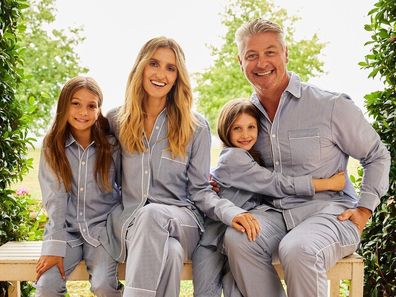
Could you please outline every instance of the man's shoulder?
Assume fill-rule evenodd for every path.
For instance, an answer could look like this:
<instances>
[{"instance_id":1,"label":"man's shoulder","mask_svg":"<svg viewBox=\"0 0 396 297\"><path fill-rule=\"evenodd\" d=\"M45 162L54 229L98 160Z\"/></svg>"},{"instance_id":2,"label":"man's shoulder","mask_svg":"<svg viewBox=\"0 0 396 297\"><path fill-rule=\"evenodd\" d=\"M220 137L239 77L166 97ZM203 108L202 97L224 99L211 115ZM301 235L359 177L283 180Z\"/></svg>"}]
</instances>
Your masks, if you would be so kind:
<instances>
[{"instance_id":1,"label":"man's shoulder","mask_svg":"<svg viewBox=\"0 0 396 297\"><path fill-rule=\"evenodd\" d=\"M321 101L326 100L331 100L329 101L341 99L342 100L351 100L351 97L347 94L339 92L327 90L316 85L309 83L302 82L301 85L301 96L305 98L317 100Z\"/></svg>"}]
</instances>

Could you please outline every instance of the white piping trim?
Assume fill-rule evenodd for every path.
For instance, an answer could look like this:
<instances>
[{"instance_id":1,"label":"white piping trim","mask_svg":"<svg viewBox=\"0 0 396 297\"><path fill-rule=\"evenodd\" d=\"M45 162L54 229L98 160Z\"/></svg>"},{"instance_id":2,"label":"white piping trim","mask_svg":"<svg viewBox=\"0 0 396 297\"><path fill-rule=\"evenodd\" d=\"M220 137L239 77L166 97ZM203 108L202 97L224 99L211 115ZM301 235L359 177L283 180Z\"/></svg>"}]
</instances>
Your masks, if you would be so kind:
<instances>
[{"instance_id":1,"label":"white piping trim","mask_svg":"<svg viewBox=\"0 0 396 297\"><path fill-rule=\"evenodd\" d=\"M183 165L187 165L187 163L184 163L184 162L173 159L166 157L161 157L161 159L167 159L167 160L175 162Z\"/></svg>"},{"instance_id":2,"label":"white piping trim","mask_svg":"<svg viewBox=\"0 0 396 297\"><path fill-rule=\"evenodd\" d=\"M314 265L316 267L318 260L318 254L322 252L323 250L335 245L340 244L338 245L342 248L353 246L357 247L358 243L343 245L341 242L337 241L338 242L334 242L324 247L316 252L315 257L316 259ZM317 286L316 292L319 297L319 283L318 278L319 280L319 274L318 269L314 269L316 270L316 288ZM326 293L327 295L327 292Z\"/></svg>"},{"instance_id":3,"label":"white piping trim","mask_svg":"<svg viewBox=\"0 0 396 297\"><path fill-rule=\"evenodd\" d=\"M78 170L78 174L77 191L77 216L79 215L80 211L80 203L79 205L80 197L80 187L81 169L81 156L80 147L81 146L77 145L78 151L79 166Z\"/></svg>"},{"instance_id":4,"label":"white piping trim","mask_svg":"<svg viewBox=\"0 0 396 297\"><path fill-rule=\"evenodd\" d=\"M364 194L362 193L374 196L376 198L378 198L378 195L375 194L370 192L365 191L361 191L360 194Z\"/></svg>"},{"instance_id":5,"label":"white piping trim","mask_svg":"<svg viewBox=\"0 0 396 297\"><path fill-rule=\"evenodd\" d=\"M195 226L183 224L180 223L180 226L185 227L191 228L195 228L198 229L198 226Z\"/></svg>"},{"instance_id":6,"label":"white piping trim","mask_svg":"<svg viewBox=\"0 0 396 297\"><path fill-rule=\"evenodd\" d=\"M125 288L129 288L135 290L141 291L152 292L156 293L156 291L145 289L140 288L132 287L125 285Z\"/></svg>"},{"instance_id":7,"label":"white piping trim","mask_svg":"<svg viewBox=\"0 0 396 297\"><path fill-rule=\"evenodd\" d=\"M43 241L46 242L59 242L66 243L67 241L60 240L50 239L48 240Z\"/></svg>"},{"instance_id":8,"label":"white piping trim","mask_svg":"<svg viewBox=\"0 0 396 297\"><path fill-rule=\"evenodd\" d=\"M289 137L289 139L305 139L316 138L320 138L320 136L305 136L303 137Z\"/></svg>"}]
</instances>

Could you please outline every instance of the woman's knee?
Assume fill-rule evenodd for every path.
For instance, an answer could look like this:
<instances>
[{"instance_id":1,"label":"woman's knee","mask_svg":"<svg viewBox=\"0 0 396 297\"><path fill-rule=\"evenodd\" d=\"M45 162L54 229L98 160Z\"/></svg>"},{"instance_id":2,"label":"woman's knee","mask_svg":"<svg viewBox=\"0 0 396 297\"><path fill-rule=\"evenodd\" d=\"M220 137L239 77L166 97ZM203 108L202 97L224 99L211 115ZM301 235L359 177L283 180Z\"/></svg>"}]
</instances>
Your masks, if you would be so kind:
<instances>
[{"instance_id":1,"label":"woman's knee","mask_svg":"<svg viewBox=\"0 0 396 297\"><path fill-rule=\"evenodd\" d=\"M148 204L141 208L137 211L135 219L134 224L144 224L142 225L150 224L150 225L154 224L158 224L162 225L162 220L163 222L166 217L166 212L161 205L153 203L154 204Z\"/></svg>"}]
</instances>

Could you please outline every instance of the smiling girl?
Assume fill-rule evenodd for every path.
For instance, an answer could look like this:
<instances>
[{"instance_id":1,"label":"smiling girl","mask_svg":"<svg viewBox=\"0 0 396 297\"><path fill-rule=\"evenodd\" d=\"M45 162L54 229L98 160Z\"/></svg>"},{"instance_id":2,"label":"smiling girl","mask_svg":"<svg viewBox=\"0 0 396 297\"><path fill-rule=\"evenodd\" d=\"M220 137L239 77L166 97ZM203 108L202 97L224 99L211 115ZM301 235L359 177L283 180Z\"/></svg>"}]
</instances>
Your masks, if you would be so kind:
<instances>
[{"instance_id":1,"label":"smiling girl","mask_svg":"<svg viewBox=\"0 0 396 297\"><path fill-rule=\"evenodd\" d=\"M345 185L345 178L344 173L339 173L328 179L315 179L308 175L295 177L285 176L262 167L263 162L260 156L253 148L256 142L259 131L259 114L257 109L250 101L243 99L235 99L224 105L220 113L218 123L218 134L224 146L217 166L211 173L213 178L220 187L219 197L232 201L235 205L247 210L251 210L269 200L280 198L291 195L313 196L315 192L328 191L341 191ZM225 297L231 297L242 296L235 284L232 276L228 269L227 257L222 253L223 236L227 226L207 218L205 222L205 231L198 246L193 255L193 270L194 296L198 297L203 296L220 296L223 288Z\"/></svg>"},{"instance_id":2,"label":"smiling girl","mask_svg":"<svg viewBox=\"0 0 396 297\"><path fill-rule=\"evenodd\" d=\"M65 282L68 276L74 269L80 261L84 259L90 276L91 290L98 296L121 296L121 286L117 278L117 264L99 242L99 232L106 227L107 217L114 208L122 202L118 194L120 161L119 147L114 137L110 136L108 121L103 117L101 110L103 96L98 84L90 77L76 77L66 82L59 96L56 116L52 127L44 139L42 154L40 159L39 178L43 203L48 215L41 255L36 268L37 275L36 296L63 296L66 292Z\"/></svg>"}]
</instances>

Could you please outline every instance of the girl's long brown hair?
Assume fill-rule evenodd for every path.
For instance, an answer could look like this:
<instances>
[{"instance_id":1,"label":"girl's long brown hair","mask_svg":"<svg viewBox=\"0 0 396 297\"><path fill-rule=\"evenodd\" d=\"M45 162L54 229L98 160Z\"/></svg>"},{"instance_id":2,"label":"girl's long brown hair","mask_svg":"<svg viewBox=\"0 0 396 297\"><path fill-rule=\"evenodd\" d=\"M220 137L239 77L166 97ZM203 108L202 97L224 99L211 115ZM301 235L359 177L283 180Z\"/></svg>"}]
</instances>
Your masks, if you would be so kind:
<instances>
[{"instance_id":1,"label":"girl's long brown hair","mask_svg":"<svg viewBox=\"0 0 396 297\"><path fill-rule=\"evenodd\" d=\"M146 42L140 51L133 67L129 75L125 97L125 102L118 115L120 126L119 140L124 149L129 152L136 152L141 153L146 150L143 142L144 122L143 100L147 97L146 93L143 88L142 78L144 69L158 48L170 48L176 55L177 78L173 87L167 96L166 106L167 110L167 117L169 149L173 156L184 156L186 153L186 149L197 123L197 121L192 111L193 98L188 74L185 63L185 56L180 46L172 39L164 37L157 37Z\"/></svg>"},{"instance_id":2,"label":"girl's long brown hair","mask_svg":"<svg viewBox=\"0 0 396 297\"><path fill-rule=\"evenodd\" d=\"M89 77L78 76L69 80L62 89L58 101L56 115L52 126L44 138L43 147L46 160L50 167L56 175L60 184L63 183L66 191L69 192L72 190L72 174L70 164L66 156L65 149L65 143L71 131L70 126L67 120L72 97L79 90L84 88L96 95L98 98L98 107L101 108L103 101L103 95L98 85L95 80ZM112 146L108 141L107 137L110 133L109 124L106 118L103 116L100 110L99 115L97 120L91 128L92 141L95 141L96 153L95 178L101 190L111 191L112 187L109 177L109 173L112 162Z\"/></svg>"},{"instance_id":3,"label":"girl's long brown hair","mask_svg":"<svg viewBox=\"0 0 396 297\"><path fill-rule=\"evenodd\" d=\"M217 124L217 128L218 134L222 142L225 147L235 147L230 140L230 132L233 124L238 117L242 114L247 114L251 116L256 119L257 124L257 128L259 129L260 117L259 111L251 102L246 99L238 99L240 98L229 101L221 109ZM252 148L249 152L256 162L263 166L263 162L258 152Z\"/></svg>"}]
</instances>

